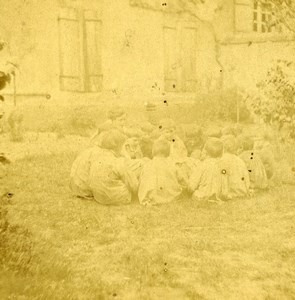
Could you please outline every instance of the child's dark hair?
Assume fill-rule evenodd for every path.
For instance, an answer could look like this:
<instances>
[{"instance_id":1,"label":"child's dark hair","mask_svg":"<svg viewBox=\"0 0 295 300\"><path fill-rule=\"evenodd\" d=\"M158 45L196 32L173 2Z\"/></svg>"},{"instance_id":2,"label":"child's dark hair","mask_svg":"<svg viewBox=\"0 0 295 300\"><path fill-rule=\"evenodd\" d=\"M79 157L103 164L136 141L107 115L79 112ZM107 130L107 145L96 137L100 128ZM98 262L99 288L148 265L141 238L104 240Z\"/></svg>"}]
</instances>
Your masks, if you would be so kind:
<instances>
[{"instance_id":1,"label":"child's dark hair","mask_svg":"<svg viewBox=\"0 0 295 300\"><path fill-rule=\"evenodd\" d=\"M163 139L158 139L154 142L152 150L152 157L159 156L169 157L170 153L170 144L167 140Z\"/></svg>"},{"instance_id":2,"label":"child's dark hair","mask_svg":"<svg viewBox=\"0 0 295 300\"><path fill-rule=\"evenodd\" d=\"M209 137L204 147L208 155L209 156L213 158L217 158L222 156L223 152L223 144L221 140L217 138L211 137Z\"/></svg>"},{"instance_id":3,"label":"child's dark hair","mask_svg":"<svg viewBox=\"0 0 295 300\"><path fill-rule=\"evenodd\" d=\"M251 150L253 150L254 146L254 139L249 136L244 136L246 137L243 137L242 141L241 145L242 143L242 147L244 151Z\"/></svg>"},{"instance_id":4,"label":"child's dark hair","mask_svg":"<svg viewBox=\"0 0 295 300\"><path fill-rule=\"evenodd\" d=\"M112 150L117 150L121 147L122 147L124 143L126 140L126 136L118 130L116 129L111 129L113 130L106 131L101 134L103 134L101 143L101 147L105 149Z\"/></svg>"},{"instance_id":5,"label":"child's dark hair","mask_svg":"<svg viewBox=\"0 0 295 300\"><path fill-rule=\"evenodd\" d=\"M115 120L120 117L124 115L126 115L126 113L124 109L120 106L115 106L113 107L108 111L107 116L111 121Z\"/></svg>"},{"instance_id":6,"label":"child's dark hair","mask_svg":"<svg viewBox=\"0 0 295 300\"><path fill-rule=\"evenodd\" d=\"M224 147L224 151L228 153L235 154L236 154L238 147L236 139L234 135L226 135L222 137L222 139Z\"/></svg>"}]
</instances>

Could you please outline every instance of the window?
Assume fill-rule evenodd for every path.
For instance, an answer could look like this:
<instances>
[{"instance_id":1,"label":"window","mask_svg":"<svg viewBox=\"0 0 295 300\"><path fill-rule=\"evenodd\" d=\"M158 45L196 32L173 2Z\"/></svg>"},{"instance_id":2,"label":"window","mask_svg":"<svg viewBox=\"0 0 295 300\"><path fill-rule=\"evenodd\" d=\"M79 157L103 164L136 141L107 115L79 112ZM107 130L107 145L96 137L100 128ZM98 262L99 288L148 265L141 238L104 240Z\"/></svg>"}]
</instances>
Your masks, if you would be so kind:
<instances>
[{"instance_id":1,"label":"window","mask_svg":"<svg viewBox=\"0 0 295 300\"><path fill-rule=\"evenodd\" d=\"M235 25L235 33L257 33L261 34L278 33L285 32L286 28L283 24L278 21L277 11L272 1L268 0L235 0L235 19L234 17Z\"/></svg>"},{"instance_id":2,"label":"window","mask_svg":"<svg viewBox=\"0 0 295 300\"><path fill-rule=\"evenodd\" d=\"M71 8L66 8L61 11L59 19L59 41L60 63L60 86L61 90L68 91L93 92L101 91L102 87L101 48L101 22L96 11L88 10L78 10Z\"/></svg>"},{"instance_id":3,"label":"window","mask_svg":"<svg viewBox=\"0 0 295 300\"><path fill-rule=\"evenodd\" d=\"M197 83L196 76L196 45L197 41L196 34L196 29L195 27L183 24L177 24L179 25L165 26L164 29L164 70L165 90L168 92L195 92Z\"/></svg>"},{"instance_id":4,"label":"window","mask_svg":"<svg viewBox=\"0 0 295 300\"><path fill-rule=\"evenodd\" d=\"M282 25L277 23L276 21L276 17L271 3L266 0L267 1L258 1L254 0L253 13L253 31L258 33L262 33L281 32L282 30Z\"/></svg>"}]
</instances>

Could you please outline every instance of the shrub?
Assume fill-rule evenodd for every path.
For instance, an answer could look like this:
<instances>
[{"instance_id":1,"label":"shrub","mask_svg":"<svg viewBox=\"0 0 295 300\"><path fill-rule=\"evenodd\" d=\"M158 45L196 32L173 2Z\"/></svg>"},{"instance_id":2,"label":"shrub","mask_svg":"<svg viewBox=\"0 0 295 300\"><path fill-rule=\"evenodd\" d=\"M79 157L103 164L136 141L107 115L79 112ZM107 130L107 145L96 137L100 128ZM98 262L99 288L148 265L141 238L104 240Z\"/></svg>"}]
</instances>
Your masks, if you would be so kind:
<instances>
[{"instance_id":1,"label":"shrub","mask_svg":"<svg viewBox=\"0 0 295 300\"><path fill-rule=\"evenodd\" d=\"M289 131L289 136L295 139L295 102L294 98L295 94L295 82L294 78L295 72L295 63L284 60L277 60L268 71L264 79L257 84L258 90L257 94L249 95L249 102L254 113L260 117L265 123L271 125L280 130L284 127Z\"/></svg>"},{"instance_id":2,"label":"shrub","mask_svg":"<svg viewBox=\"0 0 295 300\"><path fill-rule=\"evenodd\" d=\"M243 97L239 91L235 89L227 90L213 92L197 96L194 111L198 120L209 120L235 122L237 121L237 105L239 105L239 121L245 122L250 120L250 113L247 107Z\"/></svg>"}]
</instances>

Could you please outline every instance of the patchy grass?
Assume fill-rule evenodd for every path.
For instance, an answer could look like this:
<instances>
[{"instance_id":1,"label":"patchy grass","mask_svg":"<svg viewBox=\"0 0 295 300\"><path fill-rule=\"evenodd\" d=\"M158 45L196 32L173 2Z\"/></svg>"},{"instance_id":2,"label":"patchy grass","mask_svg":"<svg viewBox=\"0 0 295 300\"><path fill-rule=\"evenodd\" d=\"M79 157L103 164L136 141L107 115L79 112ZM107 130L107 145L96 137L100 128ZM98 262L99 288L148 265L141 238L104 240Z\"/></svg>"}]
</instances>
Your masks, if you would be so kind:
<instances>
[{"instance_id":1,"label":"patchy grass","mask_svg":"<svg viewBox=\"0 0 295 300\"><path fill-rule=\"evenodd\" d=\"M147 208L141 207L136 203L121 207L104 207L90 201L84 201L71 197L68 187L68 179L70 168L76 154L76 149L70 151L68 147L66 152L55 155L51 154L19 160L12 165L8 175L2 183L8 191L15 194L10 203L4 206L9 210L5 217L12 224L22 229L9 245L10 251L5 252L5 262L13 261L13 265L6 263L0 272L0 294L2 299L265 299L295 299L295 239L294 234L295 214L294 187L280 187L267 194L252 199L229 202L219 206L213 204L203 205L189 200L158 207ZM30 246L29 250L19 247L23 243Z\"/></svg>"}]
</instances>

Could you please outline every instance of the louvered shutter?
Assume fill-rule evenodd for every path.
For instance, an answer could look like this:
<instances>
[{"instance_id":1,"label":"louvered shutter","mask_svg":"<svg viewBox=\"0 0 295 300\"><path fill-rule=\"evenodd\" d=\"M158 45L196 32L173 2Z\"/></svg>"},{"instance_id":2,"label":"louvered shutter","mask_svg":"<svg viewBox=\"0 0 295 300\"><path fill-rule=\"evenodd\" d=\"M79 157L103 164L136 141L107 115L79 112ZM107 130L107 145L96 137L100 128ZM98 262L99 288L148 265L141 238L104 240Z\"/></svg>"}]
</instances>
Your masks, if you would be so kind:
<instances>
[{"instance_id":1,"label":"louvered shutter","mask_svg":"<svg viewBox=\"0 0 295 300\"><path fill-rule=\"evenodd\" d=\"M86 90L93 92L97 92L102 90L102 66L101 59L102 37L102 24L100 20L96 11L84 10L85 46L85 54L86 52L85 60Z\"/></svg>"},{"instance_id":2,"label":"louvered shutter","mask_svg":"<svg viewBox=\"0 0 295 300\"><path fill-rule=\"evenodd\" d=\"M184 27L182 33L182 63L183 61L182 68L182 91L187 92L196 92L196 56L197 48L196 50L197 42L197 36L196 28L190 27Z\"/></svg>"},{"instance_id":3,"label":"louvered shutter","mask_svg":"<svg viewBox=\"0 0 295 300\"><path fill-rule=\"evenodd\" d=\"M70 91L83 91L83 81L82 77L80 53L80 37L78 15L75 9L69 8L65 8L61 10L59 18L59 41L60 63L60 84L61 90Z\"/></svg>"}]
</instances>

